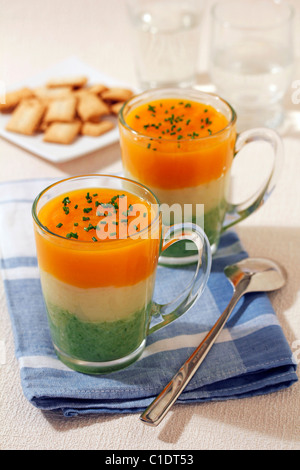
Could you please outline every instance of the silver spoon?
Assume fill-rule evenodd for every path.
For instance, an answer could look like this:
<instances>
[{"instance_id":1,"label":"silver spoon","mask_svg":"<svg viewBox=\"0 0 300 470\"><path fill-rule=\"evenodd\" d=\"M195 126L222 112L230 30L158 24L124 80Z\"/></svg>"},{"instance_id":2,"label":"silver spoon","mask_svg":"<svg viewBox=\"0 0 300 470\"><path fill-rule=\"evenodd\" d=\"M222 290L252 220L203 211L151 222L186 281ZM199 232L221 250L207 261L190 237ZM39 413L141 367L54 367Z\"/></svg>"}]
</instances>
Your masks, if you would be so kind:
<instances>
[{"instance_id":1,"label":"silver spoon","mask_svg":"<svg viewBox=\"0 0 300 470\"><path fill-rule=\"evenodd\" d=\"M158 425L162 420L178 397L187 385L203 361L222 330L239 299L245 294L251 292L262 292L275 290L281 288L285 283L285 275L282 269L274 262L268 259L254 258L247 258L233 265L225 267L224 272L233 286L233 295L228 305L208 334L162 391L141 415L140 418L144 423L154 426Z\"/></svg>"}]
</instances>

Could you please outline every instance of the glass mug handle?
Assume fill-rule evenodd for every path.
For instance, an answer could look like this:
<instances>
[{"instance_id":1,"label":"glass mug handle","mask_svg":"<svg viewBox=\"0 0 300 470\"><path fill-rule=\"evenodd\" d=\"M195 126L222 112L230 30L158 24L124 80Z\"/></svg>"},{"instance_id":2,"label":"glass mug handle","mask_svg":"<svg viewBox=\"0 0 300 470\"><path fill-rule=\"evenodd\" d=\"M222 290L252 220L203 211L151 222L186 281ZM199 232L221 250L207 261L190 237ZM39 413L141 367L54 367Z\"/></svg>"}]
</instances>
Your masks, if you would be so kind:
<instances>
[{"instance_id":1,"label":"glass mug handle","mask_svg":"<svg viewBox=\"0 0 300 470\"><path fill-rule=\"evenodd\" d=\"M170 227L164 227L165 232L163 235L161 252L165 251L168 247L181 240L186 240L194 242L198 251L198 259L196 268L193 277L184 290L179 294L177 298L166 304L160 304L153 302L150 314L150 322L147 334L148 335L167 325L177 319L189 309L201 295L207 283L211 270L212 258L210 245L207 237L202 229L198 225L191 223L185 223L181 224L176 224Z\"/></svg>"},{"instance_id":2,"label":"glass mug handle","mask_svg":"<svg viewBox=\"0 0 300 470\"><path fill-rule=\"evenodd\" d=\"M284 153L282 140L275 130L264 128L255 128L243 132L237 137L235 148L235 155L237 156L240 150L249 143L257 141L267 142L273 148L274 156L272 168L266 182L251 196L247 198L247 200L237 204L228 203L225 219L221 230L221 234L230 227L243 220L250 215L257 209L264 204L272 192L277 181L282 166Z\"/></svg>"}]
</instances>

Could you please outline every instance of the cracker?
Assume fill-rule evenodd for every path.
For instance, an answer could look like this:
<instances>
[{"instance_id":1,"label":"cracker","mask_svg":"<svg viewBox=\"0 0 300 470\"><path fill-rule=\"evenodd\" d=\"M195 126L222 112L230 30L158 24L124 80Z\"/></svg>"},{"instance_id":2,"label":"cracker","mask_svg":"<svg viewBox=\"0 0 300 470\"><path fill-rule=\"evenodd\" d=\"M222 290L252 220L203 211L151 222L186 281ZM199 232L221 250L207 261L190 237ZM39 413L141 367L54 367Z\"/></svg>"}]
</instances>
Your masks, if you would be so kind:
<instances>
[{"instance_id":1,"label":"cracker","mask_svg":"<svg viewBox=\"0 0 300 470\"><path fill-rule=\"evenodd\" d=\"M112 104L110 107L111 112L115 115L118 115L121 109L124 104L124 102L119 102Z\"/></svg>"},{"instance_id":2,"label":"cracker","mask_svg":"<svg viewBox=\"0 0 300 470\"><path fill-rule=\"evenodd\" d=\"M78 97L83 96L89 93L89 89L84 87L85 88L80 88L76 90L73 91L73 95L78 98Z\"/></svg>"},{"instance_id":3,"label":"cracker","mask_svg":"<svg viewBox=\"0 0 300 470\"><path fill-rule=\"evenodd\" d=\"M21 100L33 97L33 93L31 89L24 87L24 88L11 92L6 93L5 96L5 103L0 103L0 111L3 112L12 111L21 101Z\"/></svg>"},{"instance_id":4,"label":"cracker","mask_svg":"<svg viewBox=\"0 0 300 470\"><path fill-rule=\"evenodd\" d=\"M45 110L45 106L37 99L33 98L31 99L23 100L17 107L14 111L10 120L6 126L6 130L13 132L29 135L32 135L37 129L40 123Z\"/></svg>"},{"instance_id":5,"label":"cracker","mask_svg":"<svg viewBox=\"0 0 300 470\"><path fill-rule=\"evenodd\" d=\"M89 92L99 95L100 94L104 91L108 90L108 87L106 85L102 84L96 84L94 85L93 85L88 88Z\"/></svg>"},{"instance_id":6,"label":"cracker","mask_svg":"<svg viewBox=\"0 0 300 470\"><path fill-rule=\"evenodd\" d=\"M48 108L44 118L44 121L48 123L53 122L70 122L74 121L76 112L76 105L77 101L76 98L71 96L71 97L51 101L48 106Z\"/></svg>"},{"instance_id":7,"label":"cracker","mask_svg":"<svg viewBox=\"0 0 300 470\"><path fill-rule=\"evenodd\" d=\"M83 121L87 121L99 117L110 114L110 110L106 103L105 103L93 93L87 93L79 96L78 104L77 109L78 114Z\"/></svg>"},{"instance_id":8,"label":"cracker","mask_svg":"<svg viewBox=\"0 0 300 470\"><path fill-rule=\"evenodd\" d=\"M111 88L102 92L101 97L104 101L115 102L127 101L133 94L131 90L123 88L119 88L115 87L116 88Z\"/></svg>"},{"instance_id":9,"label":"cracker","mask_svg":"<svg viewBox=\"0 0 300 470\"><path fill-rule=\"evenodd\" d=\"M67 97L68 96L72 93L72 87L70 86L65 86L54 88L49 88L45 86L40 86L42 87L35 88L33 91L35 96L43 100L50 100Z\"/></svg>"},{"instance_id":10,"label":"cracker","mask_svg":"<svg viewBox=\"0 0 300 470\"><path fill-rule=\"evenodd\" d=\"M86 76L75 76L73 77L67 77L55 78L49 81L48 80L47 86L51 88L67 86L69 86L73 88L78 88L82 87L86 84L88 80Z\"/></svg>"},{"instance_id":11,"label":"cracker","mask_svg":"<svg viewBox=\"0 0 300 470\"><path fill-rule=\"evenodd\" d=\"M106 120L98 123L88 122L83 123L82 127L81 128L81 134L88 136L96 137L101 135L107 132L115 127L113 123L110 121Z\"/></svg>"},{"instance_id":12,"label":"cracker","mask_svg":"<svg viewBox=\"0 0 300 470\"><path fill-rule=\"evenodd\" d=\"M72 143L75 139L78 134L79 134L81 125L80 121L76 121L69 123L58 123L56 122L49 125L45 132L43 139L46 142L54 143L63 144L67 145Z\"/></svg>"}]
</instances>

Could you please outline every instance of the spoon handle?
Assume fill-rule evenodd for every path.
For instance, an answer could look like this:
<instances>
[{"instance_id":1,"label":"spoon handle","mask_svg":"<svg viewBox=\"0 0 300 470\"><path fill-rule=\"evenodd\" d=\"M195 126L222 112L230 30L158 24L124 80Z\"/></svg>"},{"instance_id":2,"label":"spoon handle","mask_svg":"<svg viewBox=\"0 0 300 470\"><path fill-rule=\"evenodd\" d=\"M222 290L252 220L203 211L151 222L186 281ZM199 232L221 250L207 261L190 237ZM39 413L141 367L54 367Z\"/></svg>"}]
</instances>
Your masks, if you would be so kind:
<instances>
[{"instance_id":1,"label":"spoon handle","mask_svg":"<svg viewBox=\"0 0 300 470\"><path fill-rule=\"evenodd\" d=\"M203 361L222 330L233 309L240 298L245 292L244 287L238 284L228 305L207 335L166 386L161 392L141 415L140 418L144 423L154 426L158 425L162 420L178 397L187 385Z\"/></svg>"}]
</instances>

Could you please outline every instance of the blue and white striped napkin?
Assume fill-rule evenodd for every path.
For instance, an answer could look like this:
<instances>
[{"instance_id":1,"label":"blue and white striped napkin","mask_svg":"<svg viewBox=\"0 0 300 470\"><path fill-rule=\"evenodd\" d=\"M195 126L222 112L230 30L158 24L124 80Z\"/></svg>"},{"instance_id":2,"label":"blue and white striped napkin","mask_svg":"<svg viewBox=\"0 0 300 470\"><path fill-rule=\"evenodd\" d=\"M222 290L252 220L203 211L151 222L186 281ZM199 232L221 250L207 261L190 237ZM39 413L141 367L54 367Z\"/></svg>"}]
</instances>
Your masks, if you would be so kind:
<instances>
[{"instance_id":1,"label":"blue and white striped napkin","mask_svg":"<svg viewBox=\"0 0 300 470\"><path fill-rule=\"evenodd\" d=\"M40 284L31 217L31 205L36 195L53 181L49 179L34 179L0 184L0 229L1 267L15 344L15 353L19 363L23 392L30 403L43 410L60 410L66 416L88 413L106 413L139 412L145 409L169 381L203 338L227 305L232 295L232 288L222 271L224 267L247 256L234 232L229 232L224 235L214 260L208 285L199 301L185 314L173 323L149 336L145 352L137 362L124 370L101 376L90 376L70 370L57 359L51 342ZM227 324L204 362L178 400L181 404L248 397L274 392L290 386L297 380L295 361L267 295L263 294L247 294L238 304ZM193 274L194 267L175 269L158 267L155 300L162 303L171 300Z\"/></svg>"}]
</instances>

